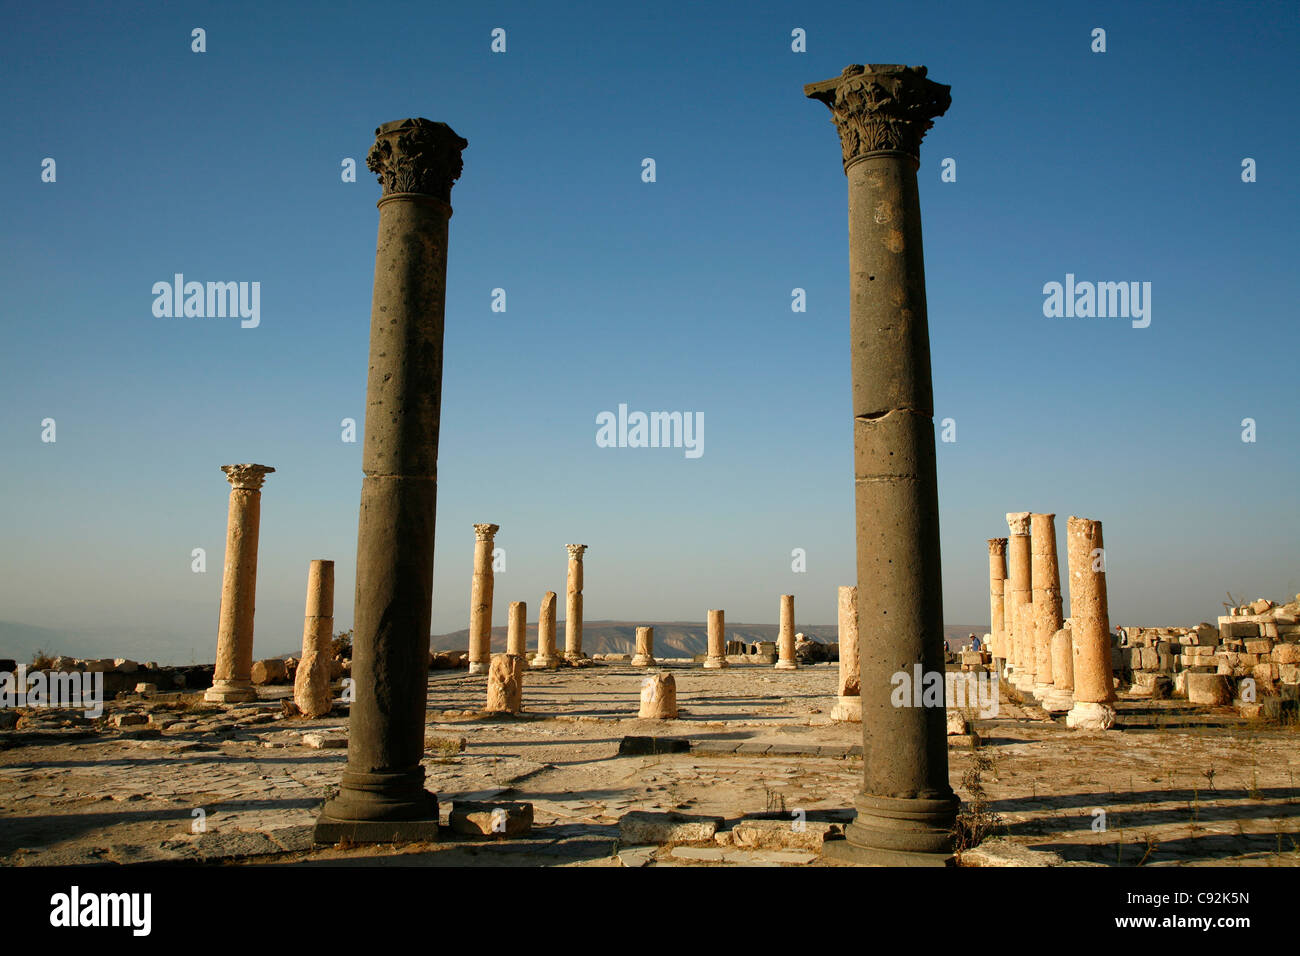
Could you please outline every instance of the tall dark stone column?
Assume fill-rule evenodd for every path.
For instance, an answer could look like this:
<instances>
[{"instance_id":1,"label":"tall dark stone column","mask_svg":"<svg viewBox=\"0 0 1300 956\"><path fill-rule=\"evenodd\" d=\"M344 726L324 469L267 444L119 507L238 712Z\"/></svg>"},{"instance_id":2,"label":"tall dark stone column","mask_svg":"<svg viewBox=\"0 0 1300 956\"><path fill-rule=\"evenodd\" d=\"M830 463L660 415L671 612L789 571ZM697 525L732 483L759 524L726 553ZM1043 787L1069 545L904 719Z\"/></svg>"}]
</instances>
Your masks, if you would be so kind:
<instances>
[{"instance_id":1,"label":"tall dark stone column","mask_svg":"<svg viewBox=\"0 0 1300 956\"><path fill-rule=\"evenodd\" d=\"M348 759L339 794L326 803L315 829L316 842L385 842L436 839L438 820L437 798L424 790L423 756L433 573L437 456L439 429L450 189L462 170L461 152L468 143L445 124L407 118L380 126L366 163L382 184L372 311L358 542L352 674L356 698L351 707Z\"/></svg>"},{"instance_id":2,"label":"tall dark stone column","mask_svg":"<svg viewBox=\"0 0 1300 956\"><path fill-rule=\"evenodd\" d=\"M826 844L826 855L845 862L897 865L941 865L952 861L952 829L959 803L948 781L945 701L922 707L910 688L919 676L937 674L941 683L945 668L932 387L917 177L921 139L950 104L949 87L927 80L926 68L895 65L850 65L839 77L804 87L806 95L827 104L840 137L848 189L851 286L851 339L862 726L864 741L864 786L856 801L857 816L842 840Z\"/></svg>"}]
</instances>

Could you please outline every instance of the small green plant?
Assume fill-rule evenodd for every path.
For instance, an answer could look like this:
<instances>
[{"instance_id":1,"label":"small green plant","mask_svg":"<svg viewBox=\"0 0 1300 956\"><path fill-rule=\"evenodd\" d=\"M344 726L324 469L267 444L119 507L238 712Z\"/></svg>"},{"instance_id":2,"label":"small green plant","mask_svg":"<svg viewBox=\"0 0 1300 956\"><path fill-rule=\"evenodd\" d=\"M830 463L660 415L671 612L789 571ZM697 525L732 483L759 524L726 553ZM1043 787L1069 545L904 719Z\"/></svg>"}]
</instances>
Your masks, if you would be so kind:
<instances>
[{"instance_id":1,"label":"small green plant","mask_svg":"<svg viewBox=\"0 0 1300 956\"><path fill-rule=\"evenodd\" d=\"M968 801L958 813L953 830L955 851L959 861L962 852L980 844L984 838L1003 825L1002 817L990 809L988 796L983 784L983 774L995 772L994 761L980 748L975 748L971 765L963 774L961 786L968 796Z\"/></svg>"}]
</instances>

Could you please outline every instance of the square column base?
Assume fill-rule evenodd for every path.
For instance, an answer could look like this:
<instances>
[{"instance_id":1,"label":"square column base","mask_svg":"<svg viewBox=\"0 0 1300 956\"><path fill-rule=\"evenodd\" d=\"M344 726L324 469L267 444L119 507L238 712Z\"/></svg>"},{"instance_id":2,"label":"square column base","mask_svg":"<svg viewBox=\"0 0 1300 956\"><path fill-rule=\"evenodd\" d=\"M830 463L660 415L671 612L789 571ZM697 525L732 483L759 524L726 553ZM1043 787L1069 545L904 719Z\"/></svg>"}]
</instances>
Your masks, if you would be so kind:
<instances>
[{"instance_id":1,"label":"square column base","mask_svg":"<svg viewBox=\"0 0 1300 956\"><path fill-rule=\"evenodd\" d=\"M558 668L560 662L558 657L546 657L536 656L531 660L529 665L531 669L554 669Z\"/></svg>"},{"instance_id":2,"label":"square column base","mask_svg":"<svg viewBox=\"0 0 1300 956\"><path fill-rule=\"evenodd\" d=\"M718 669L728 667L728 662L723 658L707 658L703 664L704 669Z\"/></svg>"},{"instance_id":3,"label":"square column base","mask_svg":"<svg viewBox=\"0 0 1300 956\"><path fill-rule=\"evenodd\" d=\"M862 719L861 696L839 696L836 703L831 710L830 717L832 721L841 722L851 722L860 723Z\"/></svg>"},{"instance_id":4,"label":"square column base","mask_svg":"<svg viewBox=\"0 0 1300 956\"><path fill-rule=\"evenodd\" d=\"M862 847L841 839L827 840L823 845L821 856L828 861L852 865L895 867L929 867L938 868L956 866L955 854L948 853L922 853Z\"/></svg>"},{"instance_id":5,"label":"square column base","mask_svg":"<svg viewBox=\"0 0 1300 956\"><path fill-rule=\"evenodd\" d=\"M654 666L656 662L653 657L643 655L633 656L631 662L631 666L644 667Z\"/></svg>"},{"instance_id":6,"label":"square column base","mask_svg":"<svg viewBox=\"0 0 1300 956\"><path fill-rule=\"evenodd\" d=\"M347 821L331 819L322 813L315 824L312 841L317 844L335 844L346 839L349 843L390 843L437 842L439 838L439 824L437 819L381 821Z\"/></svg>"},{"instance_id":7,"label":"square column base","mask_svg":"<svg viewBox=\"0 0 1300 956\"><path fill-rule=\"evenodd\" d=\"M468 667L468 674L471 675L486 674L489 666L487 662L470 661Z\"/></svg>"},{"instance_id":8,"label":"square column base","mask_svg":"<svg viewBox=\"0 0 1300 956\"><path fill-rule=\"evenodd\" d=\"M204 700L208 702L225 703L236 703L257 701L258 697L256 690L249 681L220 680L214 682L213 686L204 693Z\"/></svg>"},{"instance_id":9,"label":"square column base","mask_svg":"<svg viewBox=\"0 0 1300 956\"><path fill-rule=\"evenodd\" d=\"M798 669L798 665L796 662L785 660L778 660L775 665L775 669L786 670L791 670Z\"/></svg>"}]
</instances>

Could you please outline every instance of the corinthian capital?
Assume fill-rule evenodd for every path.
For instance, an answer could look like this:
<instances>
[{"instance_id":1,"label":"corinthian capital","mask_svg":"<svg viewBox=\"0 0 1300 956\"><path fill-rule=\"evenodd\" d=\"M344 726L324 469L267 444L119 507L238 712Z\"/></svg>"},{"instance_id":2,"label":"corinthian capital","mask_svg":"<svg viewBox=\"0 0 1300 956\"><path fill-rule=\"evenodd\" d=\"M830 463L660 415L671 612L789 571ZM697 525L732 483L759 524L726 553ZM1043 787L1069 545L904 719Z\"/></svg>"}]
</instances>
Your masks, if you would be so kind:
<instances>
[{"instance_id":1,"label":"corinthian capital","mask_svg":"<svg viewBox=\"0 0 1300 956\"><path fill-rule=\"evenodd\" d=\"M266 474L275 472L275 468L258 464L245 463L241 464L222 465L221 469L226 475L228 481L233 488L248 490L260 490L263 486Z\"/></svg>"},{"instance_id":2,"label":"corinthian capital","mask_svg":"<svg viewBox=\"0 0 1300 956\"><path fill-rule=\"evenodd\" d=\"M474 529L476 536L476 540L493 541L495 535L499 530L499 526L495 524L485 523L479 523L474 525Z\"/></svg>"},{"instance_id":3,"label":"corinthian capital","mask_svg":"<svg viewBox=\"0 0 1300 956\"><path fill-rule=\"evenodd\" d=\"M988 539L988 544L989 554L995 556L1005 555L1008 543L1008 538L997 538L993 539Z\"/></svg>"},{"instance_id":4,"label":"corinthian capital","mask_svg":"<svg viewBox=\"0 0 1300 956\"><path fill-rule=\"evenodd\" d=\"M1009 528L1010 533L1013 535L1025 536L1030 534L1030 513L1026 512L1019 513L1007 513L1006 518Z\"/></svg>"},{"instance_id":5,"label":"corinthian capital","mask_svg":"<svg viewBox=\"0 0 1300 956\"><path fill-rule=\"evenodd\" d=\"M463 168L461 152L469 144L446 124L421 118L409 118L383 124L376 129L376 140L367 157L367 167L376 174L385 196L396 193L414 193L427 194L449 203L452 184L459 178Z\"/></svg>"},{"instance_id":6,"label":"corinthian capital","mask_svg":"<svg viewBox=\"0 0 1300 956\"><path fill-rule=\"evenodd\" d=\"M584 544L566 544L565 546L571 558L581 560L585 551L589 547Z\"/></svg>"},{"instance_id":7,"label":"corinthian capital","mask_svg":"<svg viewBox=\"0 0 1300 956\"><path fill-rule=\"evenodd\" d=\"M804 86L805 95L828 105L841 139L844 169L871 152L892 150L904 152L919 160L920 141L933 124L933 119L944 114L951 103L950 87L927 79L927 69L923 66L853 64L845 68L839 77Z\"/></svg>"}]
</instances>

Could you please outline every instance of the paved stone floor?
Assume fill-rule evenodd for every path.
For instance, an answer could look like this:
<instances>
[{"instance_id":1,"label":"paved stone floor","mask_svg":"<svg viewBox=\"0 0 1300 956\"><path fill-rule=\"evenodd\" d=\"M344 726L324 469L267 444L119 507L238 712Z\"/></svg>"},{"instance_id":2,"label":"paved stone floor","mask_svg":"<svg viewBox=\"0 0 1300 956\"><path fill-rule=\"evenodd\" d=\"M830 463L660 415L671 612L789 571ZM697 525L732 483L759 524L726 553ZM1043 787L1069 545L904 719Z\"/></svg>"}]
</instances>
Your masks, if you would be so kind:
<instances>
[{"instance_id":1,"label":"paved stone floor","mask_svg":"<svg viewBox=\"0 0 1300 956\"><path fill-rule=\"evenodd\" d=\"M687 664L668 665L678 683L680 719L656 723L635 718L643 671L625 664L599 663L590 667L526 674L524 717L484 717L485 678L438 672L430 677L426 769L446 824L453 800L524 800L534 804L535 826L528 838L474 842L449 833L441 843L398 847L311 847L311 825L328 788L337 784L345 761L347 716L312 721L280 715L287 688L263 688L263 701L223 709L190 695L113 701L105 717L148 713L149 723L116 729L102 721L65 727L64 712L30 712L19 729L0 734L0 865L205 861L237 863L491 865L822 865L807 839L846 822L861 772L860 727L830 723L836 665L815 665L790 673L750 664L712 672ZM1004 693L996 719L975 721L983 746L950 748L950 781L965 800L970 796L964 777L978 756L991 762L980 775L990 811L1002 819L993 836L961 857L967 865L1300 865L1300 731L1172 702L1124 702L1121 731L1079 734ZM634 809L723 817L725 822L712 843L627 847L619 841L619 819ZM620 743L630 735L689 739L691 752L620 756ZM738 846L733 825L747 815L792 822L773 826L758 846Z\"/></svg>"}]
</instances>

